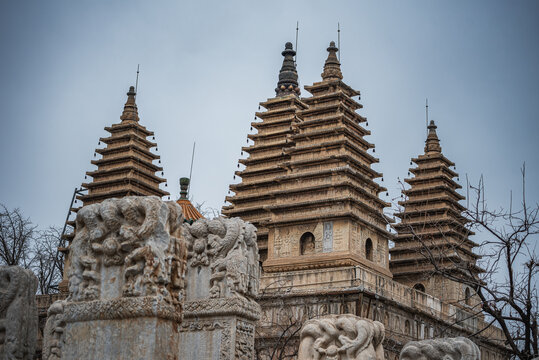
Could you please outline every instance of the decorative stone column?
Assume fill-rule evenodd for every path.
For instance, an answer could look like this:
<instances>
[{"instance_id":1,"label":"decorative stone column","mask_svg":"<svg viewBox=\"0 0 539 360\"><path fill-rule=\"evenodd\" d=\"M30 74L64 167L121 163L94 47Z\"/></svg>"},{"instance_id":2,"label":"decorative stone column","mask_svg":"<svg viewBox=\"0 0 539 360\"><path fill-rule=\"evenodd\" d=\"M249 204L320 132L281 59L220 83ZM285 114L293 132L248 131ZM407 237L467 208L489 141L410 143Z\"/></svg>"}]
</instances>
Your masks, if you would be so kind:
<instances>
[{"instance_id":1,"label":"decorative stone column","mask_svg":"<svg viewBox=\"0 0 539 360\"><path fill-rule=\"evenodd\" d=\"M212 220L201 219L190 225L185 225L184 233L188 249L188 256L186 278L186 295L184 309L184 319L181 325L179 356L181 360L196 359L254 359L254 346L255 324L260 315L260 307L254 300L257 294L259 282L259 263L256 239L256 227L237 218L226 219L220 218Z\"/></svg>"},{"instance_id":2,"label":"decorative stone column","mask_svg":"<svg viewBox=\"0 0 539 360\"><path fill-rule=\"evenodd\" d=\"M329 315L307 321L303 326L300 333L300 342L298 354L298 360L385 360L384 351L382 345L384 338L385 329L382 323L363 318L350 314L345 314L341 315Z\"/></svg>"},{"instance_id":3,"label":"decorative stone column","mask_svg":"<svg viewBox=\"0 0 539 360\"><path fill-rule=\"evenodd\" d=\"M31 360L34 358L36 341L38 330L38 318L35 298L38 282L36 277L30 270L15 266L0 266L0 360Z\"/></svg>"},{"instance_id":4,"label":"decorative stone column","mask_svg":"<svg viewBox=\"0 0 539 360\"><path fill-rule=\"evenodd\" d=\"M49 316L44 332L43 358L47 360L60 359L76 360L105 359L178 359L178 327L181 322L183 281L187 252L181 234L183 219L181 209L175 202L164 202L156 197L129 196L119 199L107 199L101 203L85 206L78 212L76 222L76 234L70 248L68 276L69 280L69 297L64 301L54 303L49 309Z\"/></svg>"}]
</instances>

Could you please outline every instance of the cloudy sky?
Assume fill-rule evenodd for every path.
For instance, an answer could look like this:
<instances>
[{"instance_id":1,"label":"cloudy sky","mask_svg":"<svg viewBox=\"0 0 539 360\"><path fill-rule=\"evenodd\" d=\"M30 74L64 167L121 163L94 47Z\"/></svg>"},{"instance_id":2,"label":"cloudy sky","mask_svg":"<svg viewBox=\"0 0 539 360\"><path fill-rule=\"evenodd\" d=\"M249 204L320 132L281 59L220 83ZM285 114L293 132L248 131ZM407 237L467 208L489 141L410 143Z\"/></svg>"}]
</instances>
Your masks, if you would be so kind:
<instances>
[{"instance_id":1,"label":"cloudy sky","mask_svg":"<svg viewBox=\"0 0 539 360\"><path fill-rule=\"evenodd\" d=\"M137 100L142 124L155 132L169 190L177 198L179 177L188 176L193 142L197 141L192 189L194 200L215 208L221 207L259 102L273 96L285 41L294 41L296 24L299 20L298 69L301 86L319 81L328 43L337 37L337 22L341 27L341 58L344 81L362 92L362 115L366 115L380 162L374 167L383 174L392 199L400 195L397 177L406 177L411 157L423 152L425 133L425 97L429 99L430 117L437 122L444 154L456 163L462 185L467 174L474 183L484 174L488 203L493 207L508 206L510 191L521 193L521 166L526 161L529 202L539 202L539 114L539 2L535 1L238 1L48 1L1 1L0 6L0 85L1 153L0 202L11 208L18 207L39 226L62 225L74 189L83 182L99 138L107 135L103 128L119 120L129 85L134 85L137 63L141 70Z\"/></svg>"}]
</instances>

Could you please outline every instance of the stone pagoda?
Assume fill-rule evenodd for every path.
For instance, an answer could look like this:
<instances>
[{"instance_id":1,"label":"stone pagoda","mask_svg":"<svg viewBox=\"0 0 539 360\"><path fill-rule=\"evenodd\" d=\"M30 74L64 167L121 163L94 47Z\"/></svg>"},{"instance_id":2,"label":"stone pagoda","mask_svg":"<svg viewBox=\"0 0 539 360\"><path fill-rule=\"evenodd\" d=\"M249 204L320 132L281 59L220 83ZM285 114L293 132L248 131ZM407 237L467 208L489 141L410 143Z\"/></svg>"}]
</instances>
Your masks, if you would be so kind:
<instances>
[{"instance_id":1,"label":"stone pagoda","mask_svg":"<svg viewBox=\"0 0 539 360\"><path fill-rule=\"evenodd\" d=\"M450 303L465 303L470 305L474 291L461 283L447 279L439 274L434 274L433 260L445 271L449 272L459 278L470 276L476 277L482 270L475 265L478 257L472 250L477 245L468 237L474 234L465 226L467 222L461 213L466 209L458 202L465 198L456 191L462 187L452 179L459 175L451 169L455 164L444 156L437 135L435 122L430 120L424 154L411 159L417 166L409 170L416 176L404 180L411 186L402 192L407 198L399 203L403 210L395 215L402 221L394 226L399 235L394 239L395 245L390 251L391 256L390 267L393 277L397 281Z\"/></svg>"},{"instance_id":2,"label":"stone pagoda","mask_svg":"<svg viewBox=\"0 0 539 360\"><path fill-rule=\"evenodd\" d=\"M155 174L160 172L163 176L163 168L152 163L161 157L151 152L151 148L157 147L157 144L146 139L155 134L139 123L138 109L135 101L136 93L132 85L127 94L128 98L121 116L121 122L104 128L111 136L104 138L100 138L100 142L106 143L106 147L102 149L96 149L96 153L102 155L102 159L92 160L92 164L97 166L97 170L85 173L93 178L92 182L82 184L88 190L88 194L77 196L86 205L97 203L109 198L117 198L132 195L140 195L145 196L152 195L160 197L170 194L158 188L160 184L167 181Z\"/></svg>"},{"instance_id":3,"label":"stone pagoda","mask_svg":"<svg viewBox=\"0 0 539 360\"><path fill-rule=\"evenodd\" d=\"M296 72L293 60L294 52L290 43L286 44L283 63L276 92L276 97L260 104L268 110L257 114L262 121L252 123L259 133L250 137L255 143L242 149L250 155L246 160L240 160L245 166L244 170L235 173L242 178L242 183L229 187L237 194L226 198L232 204L224 208L223 213L228 216L237 216L258 226L263 269L266 273L348 266L362 264L390 278L388 259L388 240L392 235L386 231L387 220L383 214L383 208L390 205L377 196L386 189L373 180L383 176L370 167L379 160L367 152L375 146L363 138L371 133L359 124L367 121L355 111L363 107L352 98L360 93L344 83L337 55L338 50L333 41L328 48L329 55L325 63L321 81L305 88L313 96L300 99Z\"/></svg>"}]
</instances>

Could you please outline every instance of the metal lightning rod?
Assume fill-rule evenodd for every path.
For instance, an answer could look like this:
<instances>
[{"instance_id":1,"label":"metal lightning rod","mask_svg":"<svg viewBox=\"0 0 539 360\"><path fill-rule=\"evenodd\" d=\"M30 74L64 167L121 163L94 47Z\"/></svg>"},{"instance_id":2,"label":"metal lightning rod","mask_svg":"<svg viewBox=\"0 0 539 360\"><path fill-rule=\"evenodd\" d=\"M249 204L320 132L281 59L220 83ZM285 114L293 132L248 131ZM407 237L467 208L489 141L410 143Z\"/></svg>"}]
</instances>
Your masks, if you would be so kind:
<instances>
[{"instance_id":1,"label":"metal lightning rod","mask_svg":"<svg viewBox=\"0 0 539 360\"><path fill-rule=\"evenodd\" d=\"M341 54L342 50L341 52L340 34L340 24L338 21L338 50L339 48L338 55L338 59L340 63Z\"/></svg>"},{"instance_id":2,"label":"metal lightning rod","mask_svg":"<svg viewBox=\"0 0 539 360\"><path fill-rule=\"evenodd\" d=\"M140 64L138 64L137 67L136 79L135 94L135 99L136 97L136 96L138 88L139 71Z\"/></svg>"},{"instance_id":3,"label":"metal lightning rod","mask_svg":"<svg viewBox=\"0 0 539 360\"><path fill-rule=\"evenodd\" d=\"M428 98L426 98L426 127L427 137L428 135Z\"/></svg>"},{"instance_id":4,"label":"metal lightning rod","mask_svg":"<svg viewBox=\"0 0 539 360\"><path fill-rule=\"evenodd\" d=\"M296 31L295 48L296 53L294 61L297 66L297 56L298 48L297 50L298 42L299 25L299 21L297 21Z\"/></svg>"},{"instance_id":5,"label":"metal lightning rod","mask_svg":"<svg viewBox=\"0 0 539 360\"><path fill-rule=\"evenodd\" d=\"M192 156L190 169L189 178L189 183L187 191L187 196L189 196L190 187L192 183L192 173L194 158L196 142L193 143Z\"/></svg>"}]
</instances>

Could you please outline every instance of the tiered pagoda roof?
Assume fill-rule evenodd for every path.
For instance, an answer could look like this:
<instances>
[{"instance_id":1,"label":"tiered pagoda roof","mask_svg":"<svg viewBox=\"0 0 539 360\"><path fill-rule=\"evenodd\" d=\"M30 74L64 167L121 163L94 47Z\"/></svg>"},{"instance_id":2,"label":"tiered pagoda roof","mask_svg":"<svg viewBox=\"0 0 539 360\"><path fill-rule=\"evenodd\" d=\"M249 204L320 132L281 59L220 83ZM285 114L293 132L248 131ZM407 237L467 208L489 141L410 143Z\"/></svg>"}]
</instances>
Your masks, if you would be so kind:
<instances>
[{"instance_id":1,"label":"tiered pagoda roof","mask_svg":"<svg viewBox=\"0 0 539 360\"><path fill-rule=\"evenodd\" d=\"M121 122L104 129L110 133L110 137L100 138L100 142L105 143L107 147L94 151L102 156L99 160L92 160L92 164L97 165L97 170L85 173L93 178L91 182L82 184L88 190L88 194L77 196L85 205L100 202L108 198L121 197L131 195L154 195L160 197L170 194L160 189L159 185L167 180L155 174L163 171L162 167L154 164L154 160L159 160L160 156L153 153L149 150L158 145L147 138L155 134L139 123L138 109L135 100L136 94L132 85L127 94L128 98L121 116Z\"/></svg>"},{"instance_id":2,"label":"tiered pagoda roof","mask_svg":"<svg viewBox=\"0 0 539 360\"><path fill-rule=\"evenodd\" d=\"M417 166L408 170L415 176L404 180L410 185L409 189L402 191L407 200L399 202L403 210L395 215L402 221L394 226L399 235L394 239L395 245L390 251L391 256L390 267L395 280L410 284L419 283L429 278L434 269L433 260L443 269L456 272L462 276L469 276L469 272L462 269L471 269L473 273L478 274L482 270L475 265L479 255L473 254L473 248L477 245L468 237L474 234L466 226L467 220L461 215L465 208L458 202L465 198L456 191L462 187L452 179L459 175L451 169L455 164L444 156L438 138L434 121L430 121L424 154L411 159ZM435 259L427 259L428 252L433 255ZM427 285L425 291L432 293Z\"/></svg>"}]
</instances>

